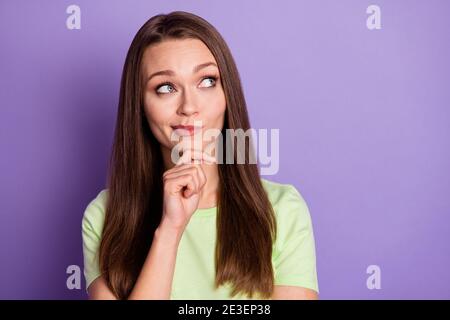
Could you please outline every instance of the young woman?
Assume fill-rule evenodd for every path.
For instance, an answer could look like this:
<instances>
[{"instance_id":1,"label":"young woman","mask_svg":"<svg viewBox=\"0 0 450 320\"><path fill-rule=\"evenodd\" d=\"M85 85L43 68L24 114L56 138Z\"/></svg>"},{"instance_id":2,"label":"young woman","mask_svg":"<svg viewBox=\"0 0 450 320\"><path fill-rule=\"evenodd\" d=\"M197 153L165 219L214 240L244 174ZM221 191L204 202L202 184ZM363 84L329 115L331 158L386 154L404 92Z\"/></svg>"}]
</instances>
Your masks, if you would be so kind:
<instances>
[{"instance_id":1,"label":"young woman","mask_svg":"<svg viewBox=\"0 0 450 320\"><path fill-rule=\"evenodd\" d=\"M247 160L253 152L250 145L245 151L245 163L218 161L218 157L206 152L207 142L198 145L185 143L193 140L199 130L214 130L226 136L225 131L233 129L249 130L250 125L238 71L229 49L218 31L205 20L193 14L178 11L154 16L143 25L133 40L125 61L121 83L118 113L107 186L86 208L82 222L84 269L88 294L91 299L318 299L314 237L309 210L303 198L291 184L280 184L260 178L258 165ZM217 153L236 159L235 145L230 149L215 142ZM174 141L173 136L181 137L181 144ZM174 160L174 147L179 155Z\"/></svg>"}]
</instances>

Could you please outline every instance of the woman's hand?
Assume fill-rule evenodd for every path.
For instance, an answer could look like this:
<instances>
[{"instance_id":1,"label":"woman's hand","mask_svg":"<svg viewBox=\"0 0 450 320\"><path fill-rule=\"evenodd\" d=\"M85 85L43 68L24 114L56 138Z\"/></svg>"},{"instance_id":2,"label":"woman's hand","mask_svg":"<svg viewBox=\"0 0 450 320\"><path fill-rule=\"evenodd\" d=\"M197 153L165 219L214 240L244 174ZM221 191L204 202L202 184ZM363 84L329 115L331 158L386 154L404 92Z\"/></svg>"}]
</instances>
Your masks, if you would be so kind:
<instances>
[{"instance_id":1,"label":"woman's hand","mask_svg":"<svg viewBox=\"0 0 450 320\"><path fill-rule=\"evenodd\" d=\"M206 176L200 164L204 162L214 163L216 159L200 151L192 150L186 150L173 168L172 168L163 173L163 209L162 222L174 228L183 230L188 223L190 218L197 208L199 201L201 192L207 181Z\"/></svg>"}]
</instances>

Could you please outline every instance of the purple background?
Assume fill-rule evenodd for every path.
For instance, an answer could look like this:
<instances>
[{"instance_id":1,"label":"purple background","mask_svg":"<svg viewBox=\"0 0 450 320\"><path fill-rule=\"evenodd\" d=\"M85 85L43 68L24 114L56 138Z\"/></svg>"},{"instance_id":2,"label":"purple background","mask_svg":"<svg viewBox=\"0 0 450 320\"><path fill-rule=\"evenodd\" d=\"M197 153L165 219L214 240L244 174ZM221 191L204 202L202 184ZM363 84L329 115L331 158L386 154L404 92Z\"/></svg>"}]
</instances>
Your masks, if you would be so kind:
<instances>
[{"instance_id":1,"label":"purple background","mask_svg":"<svg viewBox=\"0 0 450 320\"><path fill-rule=\"evenodd\" d=\"M178 10L190 11L207 19L221 32L233 52L243 83L253 128L280 128L280 169L278 175L265 178L295 185L308 203L313 220L316 239L319 285L322 299L413 299L450 298L450 202L450 125L449 1L238 1L234 2L188 1L76 1L2 1L0 5L0 214L0 299L85 299L84 278L81 290L68 290L66 286L66 266L76 264L82 268L81 220L84 209L104 186L116 115L121 71L126 53L133 37L141 25L153 15ZM366 9L371 3L381 6L382 30L367 30ZM71 3L81 6L81 30L67 30L66 9ZM381 290L369 290L366 286L366 267L373 264L381 267Z\"/></svg>"}]
</instances>

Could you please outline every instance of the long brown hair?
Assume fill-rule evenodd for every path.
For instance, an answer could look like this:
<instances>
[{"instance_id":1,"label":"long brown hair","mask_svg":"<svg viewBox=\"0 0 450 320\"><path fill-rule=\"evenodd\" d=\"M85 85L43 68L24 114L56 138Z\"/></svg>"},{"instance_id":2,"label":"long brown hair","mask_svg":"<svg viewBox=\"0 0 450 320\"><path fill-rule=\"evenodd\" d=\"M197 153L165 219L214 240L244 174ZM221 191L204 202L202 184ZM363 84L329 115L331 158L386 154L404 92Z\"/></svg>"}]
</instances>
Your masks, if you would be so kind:
<instances>
[{"instance_id":1,"label":"long brown hair","mask_svg":"<svg viewBox=\"0 0 450 320\"><path fill-rule=\"evenodd\" d=\"M243 92L237 68L229 49L219 32L203 18L187 12L178 11L168 14L159 14L148 20L135 35L127 54L122 73L117 119L107 179L108 195L105 219L99 253L101 271L110 289L120 299L127 299L136 281L152 243L153 234L159 224L162 214L162 185L163 164L160 146L150 129L143 108L143 89L142 54L148 46L169 39L195 38L204 42L217 61L226 100L226 109L223 133L228 129L250 129L250 124ZM276 236L276 224L273 209L260 179L258 166L248 160L253 147L250 142L246 152L246 163L236 164L219 164L219 196L217 216L217 237L215 253L215 288L228 282L232 285L231 297L243 292L251 298L256 294L269 299L273 290L274 274L271 260L273 242ZM224 148L223 155L230 151Z\"/></svg>"}]
</instances>

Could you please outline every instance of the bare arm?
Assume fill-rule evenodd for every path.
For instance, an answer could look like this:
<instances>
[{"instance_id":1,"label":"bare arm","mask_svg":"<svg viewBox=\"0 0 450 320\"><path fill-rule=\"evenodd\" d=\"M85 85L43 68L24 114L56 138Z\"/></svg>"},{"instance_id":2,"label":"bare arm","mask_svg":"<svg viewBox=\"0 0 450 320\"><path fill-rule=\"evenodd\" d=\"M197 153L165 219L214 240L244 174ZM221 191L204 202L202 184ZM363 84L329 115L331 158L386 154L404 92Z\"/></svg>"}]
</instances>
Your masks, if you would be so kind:
<instances>
[{"instance_id":1,"label":"bare arm","mask_svg":"<svg viewBox=\"0 0 450 320\"><path fill-rule=\"evenodd\" d=\"M88 290L89 299L92 300L117 300L116 296L110 291L106 283L105 279L101 276L97 278L89 285Z\"/></svg>"},{"instance_id":2,"label":"bare arm","mask_svg":"<svg viewBox=\"0 0 450 320\"><path fill-rule=\"evenodd\" d=\"M143 299L147 300L156 299L170 299L170 296L178 246L183 230L173 228L164 222L156 229L154 238L151 247L135 285L128 299L133 300ZM103 277L99 277L88 287L89 298L93 300L113 300L117 298L108 287Z\"/></svg>"},{"instance_id":3,"label":"bare arm","mask_svg":"<svg viewBox=\"0 0 450 320\"><path fill-rule=\"evenodd\" d=\"M162 223L155 232L154 240L141 272L129 297L130 300L144 299L148 300L153 299L170 299L171 290L174 273L177 251L183 230L175 229L163 223Z\"/></svg>"},{"instance_id":4,"label":"bare arm","mask_svg":"<svg viewBox=\"0 0 450 320\"><path fill-rule=\"evenodd\" d=\"M151 247L135 284L128 298L130 300L170 299L171 290L179 242L190 218L198 206L199 194L206 182L206 177L200 165L188 163L192 158L201 156L187 151L174 167L166 171L163 176L164 186L164 199L162 220L155 232ZM88 288L90 299L117 299L108 287L104 278L98 277Z\"/></svg>"}]
</instances>

